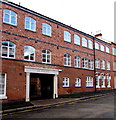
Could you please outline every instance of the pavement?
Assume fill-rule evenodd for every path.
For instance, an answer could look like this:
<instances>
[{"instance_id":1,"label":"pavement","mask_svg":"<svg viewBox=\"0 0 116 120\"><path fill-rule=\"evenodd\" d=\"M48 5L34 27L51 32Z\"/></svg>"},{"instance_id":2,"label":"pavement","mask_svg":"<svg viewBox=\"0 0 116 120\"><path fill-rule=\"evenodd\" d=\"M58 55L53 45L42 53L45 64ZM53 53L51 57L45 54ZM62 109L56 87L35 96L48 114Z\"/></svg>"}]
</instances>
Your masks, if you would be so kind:
<instances>
[{"instance_id":1,"label":"pavement","mask_svg":"<svg viewBox=\"0 0 116 120\"><path fill-rule=\"evenodd\" d=\"M0 112L1 116L3 114L7 114L20 111L32 111L33 108L33 110L40 109L49 108L50 107L61 104L66 104L72 102L76 102L74 101L79 102L83 100L87 100L90 99L104 96L109 94L112 92L108 92L106 93L97 94L86 96L84 96L76 98L62 98L52 99L38 100L32 101L29 103L31 104L23 107L19 107L7 109L5 109L1 111Z\"/></svg>"}]
</instances>

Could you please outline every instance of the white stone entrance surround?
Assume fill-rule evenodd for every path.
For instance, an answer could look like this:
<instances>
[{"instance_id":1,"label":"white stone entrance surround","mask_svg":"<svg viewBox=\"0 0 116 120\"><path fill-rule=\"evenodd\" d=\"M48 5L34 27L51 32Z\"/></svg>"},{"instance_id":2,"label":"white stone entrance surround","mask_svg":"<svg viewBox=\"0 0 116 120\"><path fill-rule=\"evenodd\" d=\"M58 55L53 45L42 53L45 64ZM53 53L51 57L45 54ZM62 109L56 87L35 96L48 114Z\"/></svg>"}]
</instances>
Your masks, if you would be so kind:
<instances>
[{"instance_id":1,"label":"white stone entrance surround","mask_svg":"<svg viewBox=\"0 0 116 120\"><path fill-rule=\"evenodd\" d=\"M60 71L63 71L61 70L55 69L45 68L39 67L35 67L25 66L24 71L25 73L26 71L26 102L30 101L30 73L34 73L45 74L50 74L54 75L54 81L53 79L54 83L53 89L54 88L53 92L53 96L54 100L56 98L58 98L58 75Z\"/></svg>"}]
</instances>

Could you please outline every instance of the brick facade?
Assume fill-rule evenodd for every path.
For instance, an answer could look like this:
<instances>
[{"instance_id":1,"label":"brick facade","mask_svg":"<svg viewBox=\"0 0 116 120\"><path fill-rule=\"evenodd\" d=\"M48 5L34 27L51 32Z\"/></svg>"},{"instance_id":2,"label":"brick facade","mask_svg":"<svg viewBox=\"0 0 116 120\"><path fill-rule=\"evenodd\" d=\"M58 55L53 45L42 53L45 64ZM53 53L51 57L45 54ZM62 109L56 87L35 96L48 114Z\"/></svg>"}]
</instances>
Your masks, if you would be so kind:
<instances>
[{"instance_id":1,"label":"brick facade","mask_svg":"<svg viewBox=\"0 0 116 120\"><path fill-rule=\"evenodd\" d=\"M6 2L4 1L0 3L1 5L2 3L2 9L0 10L2 13L2 20L3 22L3 10L6 9L13 11L18 14L17 15L17 26L15 26L2 22L2 29L0 32L2 33L2 41L9 41L15 44L16 45L15 52L15 57L14 59L1 57L2 61L2 69L0 72L6 73L6 94L7 98L2 100L4 101L17 100L25 100L26 98L26 77L25 66L27 66L39 68L46 68L51 69L60 70L58 76L58 82L56 86L57 88L58 86L58 95L69 94L77 94L80 92L94 92L95 90L104 90L113 89L114 87L114 79L113 65L112 48L112 44L87 34L83 32L52 19L35 12L23 7L10 2ZM87 69L83 69L82 66L82 58L85 58L93 60L98 57L101 60L109 61L110 63L110 70L95 69L93 70ZM90 40L94 43L95 42L99 43L99 45L104 45L106 48L106 46L110 48L110 53L103 52L99 50L97 50L91 49L84 47L82 47L82 40L83 36L85 39ZM111 82L110 80L111 85L108 89L107 85L107 80L105 80L105 88L101 88L101 80L99 81L100 83L100 88L96 88L95 86L95 73L102 74L100 73L106 74L104 75L109 74L111 77ZM31 46L35 48L35 61L30 61L24 60L24 46ZM25 16L30 17L36 20L36 30L35 32L28 30L24 28L25 24ZM42 49L46 49L51 51L51 64L48 64L42 63ZM52 30L52 34L51 36L47 36L42 34L42 23L47 23L51 26ZM71 66L64 66L64 54L69 54L71 57ZM74 57L79 54L81 61L81 67L77 69L74 65ZM86 87L86 77L90 75L93 79L93 87ZM64 31L66 31L70 32L71 36L71 42L65 42L64 39ZM80 45L75 45L74 42L74 34L80 35L81 41ZM63 83L63 77L68 77L70 81L69 82L69 87L66 88L62 87ZM75 87L75 79L77 78L81 78L81 87Z\"/></svg>"}]
</instances>

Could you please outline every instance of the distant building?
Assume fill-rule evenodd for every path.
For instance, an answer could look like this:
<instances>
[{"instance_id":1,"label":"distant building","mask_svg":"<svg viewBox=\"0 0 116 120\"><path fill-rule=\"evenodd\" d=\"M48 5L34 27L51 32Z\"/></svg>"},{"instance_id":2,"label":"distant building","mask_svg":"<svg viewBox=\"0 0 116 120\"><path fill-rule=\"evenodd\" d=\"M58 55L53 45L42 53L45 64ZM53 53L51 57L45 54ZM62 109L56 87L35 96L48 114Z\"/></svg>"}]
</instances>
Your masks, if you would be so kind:
<instances>
[{"instance_id":1,"label":"distant building","mask_svg":"<svg viewBox=\"0 0 116 120\"><path fill-rule=\"evenodd\" d=\"M50 18L33 11L11 2L0 0L2 7L1 11L2 15L2 27L0 31L2 40L0 45L1 49L0 51L2 63L0 74L0 98L5 102L15 101L19 100L30 101L34 99L58 98L60 96L68 94L77 94L81 92L92 92L102 90L110 90L116 88L116 83L114 84L114 77L116 79L116 73L114 72L116 67L116 60L114 61L116 54L115 55L116 48L115 44L106 42L96 37L90 35Z\"/></svg>"}]
</instances>

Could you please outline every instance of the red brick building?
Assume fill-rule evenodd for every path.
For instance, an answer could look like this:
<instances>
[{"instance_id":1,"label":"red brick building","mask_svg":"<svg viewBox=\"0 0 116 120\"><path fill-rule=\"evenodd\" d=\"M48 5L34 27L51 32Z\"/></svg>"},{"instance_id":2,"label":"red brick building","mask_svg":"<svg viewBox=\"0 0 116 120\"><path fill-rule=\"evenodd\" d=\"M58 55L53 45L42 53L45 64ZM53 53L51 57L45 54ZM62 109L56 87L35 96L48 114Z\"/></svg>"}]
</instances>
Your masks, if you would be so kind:
<instances>
[{"instance_id":1,"label":"red brick building","mask_svg":"<svg viewBox=\"0 0 116 120\"><path fill-rule=\"evenodd\" d=\"M68 94L77 94L81 92L92 92L100 90L110 90L114 88L114 79L113 65L112 44L104 41L98 38L85 33L55 20L23 7L19 5L7 1L1 0L1 7L0 12L2 15L1 21L2 27L0 31L1 35L1 49L0 53L2 62L2 68L0 72L0 98L5 102L13 100L22 100L29 101L33 99L58 98L58 96Z\"/></svg>"}]
</instances>

